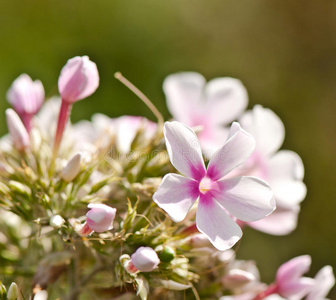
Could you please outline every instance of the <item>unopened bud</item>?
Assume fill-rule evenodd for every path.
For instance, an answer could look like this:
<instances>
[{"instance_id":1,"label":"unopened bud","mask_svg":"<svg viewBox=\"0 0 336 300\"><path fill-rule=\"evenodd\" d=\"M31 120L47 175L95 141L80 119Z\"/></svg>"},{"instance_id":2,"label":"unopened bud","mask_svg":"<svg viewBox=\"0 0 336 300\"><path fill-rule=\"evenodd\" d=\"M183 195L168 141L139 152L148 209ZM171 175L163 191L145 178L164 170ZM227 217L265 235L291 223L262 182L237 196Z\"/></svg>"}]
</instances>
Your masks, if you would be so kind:
<instances>
[{"instance_id":1,"label":"unopened bud","mask_svg":"<svg viewBox=\"0 0 336 300\"><path fill-rule=\"evenodd\" d=\"M136 250L136 252L132 254L131 259L133 264L139 271L144 272L149 272L153 271L157 267L160 262L160 260L157 254L152 248L148 247L141 247Z\"/></svg>"},{"instance_id":2,"label":"unopened bud","mask_svg":"<svg viewBox=\"0 0 336 300\"><path fill-rule=\"evenodd\" d=\"M64 180L68 182L71 182L78 174L80 170L81 166L81 158L82 158L80 153L77 153L76 155L71 158L61 173L60 177Z\"/></svg>"},{"instance_id":3,"label":"unopened bud","mask_svg":"<svg viewBox=\"0 0 336 300\"><path fill-rule=\"evenodd\" d=\"M51 226L57 229L58 228L60 228L65 222L65 220L59 215L55 215L50 218L50 226Z\"/></svg>"},{"instance_id":4,"label":"unopened bud","mask_svg":"<svg viewBox=\"0 0 336 300\"><path fill-rule=\"evenodd\" d=\"M8 129L14 146L18 151L23 151L27 148L29 147L29 136L27 131L18 115L16 114L14 110L10 109L6 109L6 116Z\"/></svg>"},{"instance_id":5,"label":"unopened bud","mask_svg":"<svg viewBox=\"0 0 336 300\"><path fill-rule=\"evenodd\" d=\"M17 300L19 296L19 290L17 284L14 282L12 282L8 290L7 297L8 300Z\"/></svg>"},{"instance_id":6,"label":"unopened bud","mask_svg":"<svg viewBox=\"0 0 336 300\"><path fill-rule=\"evenodd\" d=\"M58 81L58 85L59 91L63 101L70 103L74 103L91 95L98 88L99 82L99 76L96 64L94 62L90 61L88 56L83 56L81 57L77 56L69 60L62 69Z\"/></svg>"},{"instance_id":7,"label":"unopened bud","mask_svg":"<svg viewBox=\"0 0 336 300\"><path fill-rule=\"evenodd\" d=\"M45 290L40 290L42 291L38 291L35 295L33 299L34 300L47 300L48 298L48 292Z\"/></svg>"}]
</instances>

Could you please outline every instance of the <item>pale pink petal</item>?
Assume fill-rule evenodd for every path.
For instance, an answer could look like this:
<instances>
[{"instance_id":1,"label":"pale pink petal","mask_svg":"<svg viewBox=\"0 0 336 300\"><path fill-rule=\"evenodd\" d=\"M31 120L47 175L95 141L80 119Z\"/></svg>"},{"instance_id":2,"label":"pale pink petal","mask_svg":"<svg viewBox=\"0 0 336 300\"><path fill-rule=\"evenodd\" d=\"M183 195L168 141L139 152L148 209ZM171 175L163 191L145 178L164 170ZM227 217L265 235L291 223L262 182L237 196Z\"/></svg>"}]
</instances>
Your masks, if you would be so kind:
<instances>
[{"instance_id":1,"label":"pale pink petal","mask_svg":"<svg viewBox=\"0 0 336 300\"><path fill-rule=\"evenodd\" d=\"M268 184L260 179L255 177L234 177L236 178L225 179L218 181L218 189L212 192L213 197L217 200L220 205L224 207L234 216L240 220L249 222L261 219L273 212L275 208L275 202L272 191Z\"/></svg>"},{"instance_id":2,"label":"pale pink petal","mask_svg":"<svg viewBox=\"0 0 336 300\"><path fill-rule=\"evenodd\" d=\"M168 174L163 177L162 182L157 191L153 194L153 199L157 204L160 207L167 212L170 217L173 221L178 222L182 221L186 216L188 212L191 207L195 202L199 196L198 187L198 183L195 181L177 174Z\"/></svg>"},{"instance_id":3,"label":"pale pink petal","mask_svg":"<svg viewBox=\"0 0 336 300\"><path fill-rule=\"evenodd\" d=\"M221 78L216 78L208 82L205 88L205 96L207 100L207 112L213 124L228 124L237 119L246 107L248 103L248 97L247 92L241 81L233 78L227 77Z\"/></svg>"},{"instance_id":4,"label":"pale pink petal","mask_svg":"<svg viewBox=\"0 0 336 300\"><path fill-rule=\"evenodd\" d=\"M285 263L280 266L276 274L276 281L280 284L287 283L285 282L290 282L301 277L304 273L308 272L309 269L311 264L311 257L308 255L303 255L294 258Z\"/></svg>"},{"instance_id":5,"label":"pale pink petal","mask_svg":"<svg viewBox=\"0 0 336 300\"><path fill-rule=\"evenodd\" d=\"M298 204L305 198L307 191L305 184L301 181L285 180L279 180L275 182L271 181L269 181L269 182L274 192L276 199L278 205L289 208Z\"/></svg>"},{"instance_id":6,"label":"pale pink petal","mask_svg":"<svg viewBox=\"0 0 336 300\"><path fill-rule=\"evenodd\" d=\"M167 150L170 160L174 167L180 172L184 175L190 177L194 179L201 179L205 174L205 168L199 141L195 133L187 126L181 123L175 121L173 122L166 122L163 129L165 137Z\"/></svg>"},{"instance_id":7,"label":"pale pink petal","mask_svg":"<svg viewBox=\"0 0 336 300\"><path fill-rule=\"evenodd\" d=\"M273 235L286 235L292 232L296 228L297 224L298 214L300 209L298 205L290 209L284 209L277 206L276 210L272 213L266 217L258 221L246 223L251 227L259 231Z\"/></svg>"},{"instance_id":8,"label":"pale pink petal","mask_svg":"<svg viewBox=\"0 0 336 300\"><path fill-rule=\"evenodd\" d=\"M284 297L290 297L290 299L296 300L300 300L310 292L314 285L314 279L305 277L302 277L295 281L291 282L287 282L279 287L279 294ZM313 299L316 300L318 299Z\"/></svg>"},{"instance_id":9,"label":"pale pink petal","mask_svg":"<svg viewBox=\"0 0 336 300\"><path fill-rule=\"evenodd\" d=\"M218 250L223 251L231 248L242 236L242 232L239 226L232 220L221 206L214 200L209 197L204 198L206 199L200 199L198 206L196 217L196 224L199 231L203 233L208 237L210 241Z\"/></svg>"},{"instance_id":10,"label":"pale pink petal","mask_svg":"<svg viewBox=\"0 0 336 300\"><path fill-rule=\"evenodd\" d=\"M250 133L256 140L256 150L266 156L270 155L277 151L281 146L283 142L285 134L285 130L282 122L276 114L272 111L257 104L253 109L254 110L248 112L239 120L243 129Z\"/></svg>"},{"instance_id":11,"label":"pale pink petal","mask_svg":"<svg viewBox=\"0 0 336 300\"><path fill-rule=\"evenodd\" d=\"M206 158L209 159L214 155L214 153L224 145L227 139L229 133L229 129L225 127L222 127L216 126L212 128L207 132L200 131L197 135L200 141L202 150L203 153Z\"/></svg>"},{"instance_id":12,"label":"pale pink petal","mask_svg":"<svg viewBox=\"0 0 336 300\"><path fill-rule=\"evenodd\" d=\"M205 84L205 80L203 76L198 73L194 72L182 72L170 75L164 80L163 87L164 92L166 96L167 104L169 110L172 114L173 118L190 126L193 126L194 113L195 111L200 112L199 106L203 105L202 99L203 95L203 89Z\"/></svg>"},{"instance_id":13,"label":"pale pink petal","mask_svg":"<svg viewBox=\"0 0 336 300\"><path fill-rule=\"evenodd\" d=\"M290 178L294 180L302 180L304 176L304 168L303 163L299 155L292 151L288 150L282 150L278 152L268 160L268 169L269 167L268 175L270 180L275 180L281 178Z\"/></svg>"},{"instance_id":14,"label":"pale pink petal","mask_svg":"<svg viewBox=\"0 0 336 300\"><path fill-rule=\"evenodd\" d=\"M315 283L313 288L309 294L307 295L306 300L325 300L331 288L334 286L335 282L335 278L333 272L333 270L331 266L325 266L317 273L314 279L315 279Z\"/></svg>"},{"instance_id":15,"label":"pale pink petal","mask_svg":"<svg viewBox=\"0 0 336 300\"><path fill-rule=\"evenodd\" d=\"M254 149L255 143L254 138L240 127L239 123L234 122L231 127L228 138L226 142L223 147L216 151L210 160L207 173L213 180L217 180L223 177L235 168L244 162L252 153Z\"/></svg>"}]
</instances>

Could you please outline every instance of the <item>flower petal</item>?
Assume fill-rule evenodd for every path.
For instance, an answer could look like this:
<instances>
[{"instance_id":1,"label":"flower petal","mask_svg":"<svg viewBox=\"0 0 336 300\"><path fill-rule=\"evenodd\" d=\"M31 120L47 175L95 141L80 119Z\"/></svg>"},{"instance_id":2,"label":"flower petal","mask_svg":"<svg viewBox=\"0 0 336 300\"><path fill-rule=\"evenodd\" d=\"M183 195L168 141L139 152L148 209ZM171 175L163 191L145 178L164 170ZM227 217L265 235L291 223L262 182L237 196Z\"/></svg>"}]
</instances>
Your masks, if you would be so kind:
<instances>
[{"instance_id":1,"label":"flower petal","mask_svg":"<svg viewBox=\"0 0 336 300\"><path fill-rule=\"evenodd\" d=\"M313 288L309 294L307 295L306 300L325 300L331 288L334 286L335 282L335 278L333 272L333 270L331 266L325 266L317 273L314 279L315 279L315 283Z\"/></svg>"},{"instance_id":2,"label":"flower petal","mask_svg":"<svg viewBox=\"0 0 336 300\"><path fill-rule=\"evenodd\" d=\"M236 178L225 179L218 181L218 190L213 192L213 196L221 206L225 207L230 213L240 220L249 222L261 219L273 212L275 208L275 202L272 191L268 184L260 179L255 177L234 177Z\"/></svg>"},{"instance_id":3,"label":"flower petal","mask_svg":"<svg viewBox=\"0 0 336 300\"><path fill-rule=\"evenodd\" d=\"M287 150L282 150L278 152L268 160L269 169L268 174L270 180L274 180L280 178L291 178L297 180L303 180L304 174L304 168L303 163L299 155L293 151Z\"/></svg>"},{"instance_id":4,"label":"flower petal","mask_svg":"<svg viewBox=\"0 0 336 300\"><path fill-rule=\"evenodd\" d=\"M294 279L299 278L305 273L309 270L311 263L311 257L308 255L303 255L294 258L285 263L280 266L276 274L276 281L280 284L293 281Z\"/></svg>"},{"instance_id":5,"label":"flower petal","mask_svg":"<svg viewBox=\"0 0 336 300\"><path fill-rule=\"evenodd\" d=\"M290 209L284 209L278 206L277 206L276 210L272 213L266 217L258 221L246 223L251 227L259 231L278 236L282 235L286 235L292 232L296 228L297 224L298 214L300 210L299 206L295 206Z\"/></svg>"},{"instance_id":6,"label":"flower petal","mask_svg":"<svg viewBox=\"0 0 336 300\"><path fill-rule=\"evenodd\" d=\"M201 74L194 72L183 72L170 75L164 80L163 87L164 92L166 96L168 109L176 120L191 125L194 111L199 111L198 107L202 104L202 96L203 90L205 83L205 79Z\"/></svg>"},{"instance_id":7,"label":"flower petal","mask_svg":"<svg viewBox=\"0 0 336 300\"><path fill-rule=\"evenodd\" d=\"M239 120L242 127L248 132L253 135L256 140L256 149L261 153L266 156L270 155L276 151L280 148L283 142L285 134L284 126L282 122L278 116L272 111L259 105L255 105L253 110L248 112Z\"/></svg>"},{"instance_id":8,"label":"flower petal","mask_svg":"<svg viewBox=\"0 0 336 300\"><path fill-rule=\"evenodd\" d=\"M216 151L210 160L208 167L207 175L213 180L217 180L223 177L235 168L244 162L252 153L254 149L255 143L254 138L240 127L239 123L235 122L231 126L228 138L223 147Z\"/></svg>"},{"instance_id":9,"label":"flower petal","mask_svg":"<svg viewBox=\"0 0 336 300\"><path fill-rule=\"evenodd\" d=\"M208 113L212 120L213 124L227 124L238 118L243 111L246 107L248 103L248 97L247 92L241 81L233 78L227 77L220 78L216 78L208 82L205 88L205 95L207 99L207 103Z\"/></svg>"},{"instance_id":10,"label":"flower petal","mask_svg":"<svg viewBox=\"0 0 336 300\"><path fill-rule=\"evenodd\" d=\"M197 180L202 178L205 174L205 168L199 141L195 133L187 126L181 123L175 121L173 122L166 122L163 129L165 137L168 154L171 162L176 169L184 175L192 178Z\"/></svg>"},{"instance_id":11,"label":"flower petal","mask_svg":"<svg viewBox=\"0 0 336 300\"><path fill-rule=\"evenodd\" d=\"M178 222L182 221L186 216L191 207L195 202L199 195L197 182L191 179L182 176L177 174L168 174L164 176L160 186L153 196L153 200L157 203L157 205L167 212L170 217L173 221Z\"/></svg>"},{"instance_id":12,"label":"flower petal","mask_svg":"<svg viewBox=\"0 0 336 300\"><path fill-rule=\"evenodd\" d=\"M211 197L203 198L199 202L196 217L196 223L198 230L206 235L210 241L218 250L223 251L231 248L242 236L242 232L239 226L232 220L221 206L215 201Z\"/></svg>"},{"instance_id":13,"label":"flower petal","mask_svg":"<svg viewBox=\"0 0 336 300\"><path fill-rule=\"evenodd\" d=\"M281 294L281 296L287 297L291 299L301 299L309 293L313 287L314 285L314 279L305 277L301 277L303 278L300 278L296 281L291 282L287 282L279 287L279 294ZM318 299L313 299L316 300Z\"/></svg>"}]
</instances>

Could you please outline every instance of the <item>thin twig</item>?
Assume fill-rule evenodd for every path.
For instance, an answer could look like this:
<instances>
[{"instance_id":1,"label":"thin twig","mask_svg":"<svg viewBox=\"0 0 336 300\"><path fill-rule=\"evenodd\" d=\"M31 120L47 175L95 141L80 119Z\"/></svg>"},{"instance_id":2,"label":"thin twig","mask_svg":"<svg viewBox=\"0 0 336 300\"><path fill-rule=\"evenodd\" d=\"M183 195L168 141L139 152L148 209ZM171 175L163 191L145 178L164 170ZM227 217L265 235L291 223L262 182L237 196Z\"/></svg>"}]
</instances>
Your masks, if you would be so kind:
<instances>
[{"instance_id":1,"label":"thin twig","mask_svg":"<svg viewBox=\"0 0 336 300\"><path fill-rule=\"evenodd\" d=\"M116 79L117 79L121 82L127 87L145 103L150 110L151 110L158 120L160 127L163 126L164 120L162 115L151 101L149 100L147 96L146 96L135 86L119 72L116 72L114 75Z\"/></svg>"}]
</instances>

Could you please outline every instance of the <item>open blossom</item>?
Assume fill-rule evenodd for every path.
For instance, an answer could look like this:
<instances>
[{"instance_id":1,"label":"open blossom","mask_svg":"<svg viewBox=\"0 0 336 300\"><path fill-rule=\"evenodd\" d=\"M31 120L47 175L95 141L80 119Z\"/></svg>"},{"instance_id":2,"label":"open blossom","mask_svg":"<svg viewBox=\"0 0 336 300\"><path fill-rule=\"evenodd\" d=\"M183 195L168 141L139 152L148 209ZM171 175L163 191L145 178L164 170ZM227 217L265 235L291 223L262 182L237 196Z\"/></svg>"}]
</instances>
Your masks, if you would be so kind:
<instances>
[{"instance_id":1,"label":"open blossom","mask_svg":"<svg viewBox=\"0 0 336 300\"><path fill-rule=\"evenodd\" d=\"M77 56L69 60L62 69L58 81L58 85L59 91L63 101L65 101L69 103L73 103L83 99L89 96L95 92L99 85L99 76L96 64L94 62L90 61L88 56L83 56L81 57Z\"/></svg>"},{"instance_id":2,"label":"open blossom","mask_svg":"<svg viewBox=\"0 0 336 300\"><path fill-rule=\"evenodd\" d=\"M236 174L242 175L255 176L263 179L272 187L276 201L277 209L269 216L259 221L247 224L252 227L270 234L279 235L287 234L296 228L298 214L300 210L300 202L305 198L306 192L306 185L302 182L304 174L304 169L302 161L298 155L292 151L284 150L278 151L283 142L285 133L283 124L279 118L270 110L257 105L252 110L245 113L240 120L241 127L251 134L256 139L256 146L254 152L246 162L240 168L236 170Z\"/></svg>"},{"instance_id":3,"label":"open blossom","mask_svg":"<svg viewBox=\"0 0 336 300\"><path fill-rule=\"evenodd\" d=\"M206 156L210 157L217 149L223 145L226 139L228 132L223 126L230 123L239 117L248 104L248 96L245 88L239 80L227 77L217 78L213 79L207 83L205 79L201 74L194 72L180 72L182 73L172 74L166 78L163 85L164 92L166 96L168 108L175 120L183 123L191 127L199 127L200 131L198 135L202 149Z\"/></svg>"},{"instance_id":4,"label":"open blossom","mask_svg":"<svg viewBox=\"0 0 336 300\"><path fill-rule=\"evenodd\" d=\"M153 200L176 222L182 221L198 198L199 200L196 216L196 225L199 231L205 234L214 246L221 251L232 247L243 236L240 227L232 220L227 211L238 219L245 221L256 221L271 213L275 208L273 193L270 188L264 181L254 177L244 177L224 178L227 174L246 160L254 149L254 138L241 128L238 123L233 123L226 143L212 156L206 170L202 155L200 145L195 133L187 125L176 122L166 122L164 126L164 133L168 154L172 164L183 176L176 174L169 174L165 175L159 188L153 196Z\"/></svg>"},{"instance_id":5,"label":"open blossom","mask_svg":"<svg viewBox=\"0 0 336 300\"><path fill-rule=\"evenodd\" d=\"M45 95L44 89L41 81L37 80L33 81L28 74L22 74L16 79L15 79L7 93L7 98L10 104L11 104L22 120L28 132L30 131L30 124L32 116L36 114L40 109L43 103Z\"/></svg>"}]
</instances>

